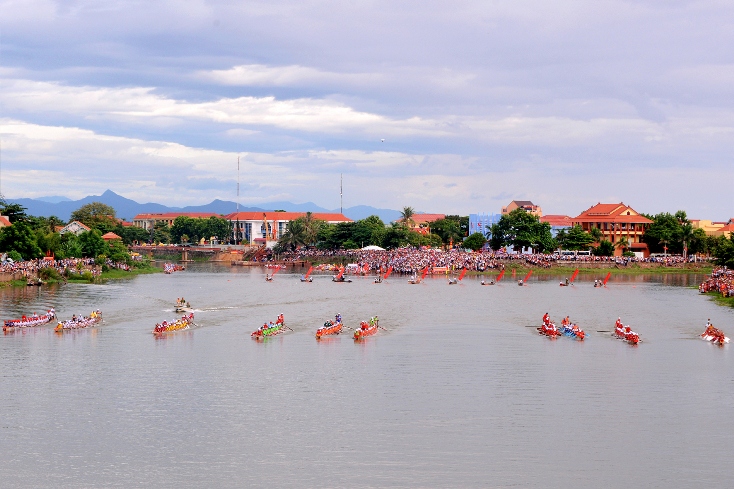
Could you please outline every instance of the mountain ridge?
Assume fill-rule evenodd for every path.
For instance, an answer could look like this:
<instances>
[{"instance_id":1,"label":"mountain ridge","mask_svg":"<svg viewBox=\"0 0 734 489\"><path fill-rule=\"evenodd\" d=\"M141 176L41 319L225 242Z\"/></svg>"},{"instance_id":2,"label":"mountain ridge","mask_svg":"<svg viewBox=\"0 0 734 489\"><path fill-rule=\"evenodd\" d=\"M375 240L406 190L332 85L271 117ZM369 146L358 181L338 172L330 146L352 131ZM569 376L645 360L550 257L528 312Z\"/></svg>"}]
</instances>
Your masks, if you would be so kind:
<instances>
[{"instance_id":1,"label":"mountain ridge","mask_svg":"<svg viewBox=\"0 0 734 489\"><path fill-rule=\"evenodd\" d=\"M151 202L142 204L122 196L108 189L100 195L90 195L78 200L72 200L59 196L32 198L8 199L8 202L19 204L26 208L28 214L46 217L55 216L65 221L69 220L72 212L84 205L94 202L101 202L114 208L118 217L130 221L138 214L147 213L190 212L212 212L224 215L237 211L237 202L216 199L207 204L181 207L173 207ZM239 205L240 212L259 212L280 209L292 212L319 212L330 213L339 212L339 209L327 209L310 202L299 204L286 201L278 201L260 204L256 207ZM401 212L390 209L382 209L364 205L359 205L344 209L343 214L353 220L363 219L371 215L378 215L384 222L388 223L400 218Z\"/></svg>"}]
</instances>

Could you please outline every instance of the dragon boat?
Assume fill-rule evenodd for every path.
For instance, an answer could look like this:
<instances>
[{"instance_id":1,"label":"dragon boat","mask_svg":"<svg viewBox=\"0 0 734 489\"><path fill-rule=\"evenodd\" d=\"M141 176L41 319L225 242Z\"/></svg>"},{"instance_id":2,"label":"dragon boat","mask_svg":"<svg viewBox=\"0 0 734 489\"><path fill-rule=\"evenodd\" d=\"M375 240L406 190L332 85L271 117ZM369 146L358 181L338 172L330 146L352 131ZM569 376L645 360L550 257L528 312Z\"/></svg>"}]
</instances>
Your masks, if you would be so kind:
<instances>
[{"instance_id":1,"label":"dragon boat","mask_svg":"<svg viewBox=\"0 0 734 489\"><path fill-rule=\"evenodd\" d=\"M251 334L251 338L257 339L274 336L285 332L289 329L285 323L282 315L280 315L275 323L271 322L270 323L266 323Z\"/></svg>"},{"instance_id":2,"label":"dragon boat","mask_svg":"<svg viewBox=\"0 0 734 489\"><path fill-rule=\"evenodd\" d=\"M34 313L32 316L23 316L19 319L5 320L3 326L3 331L11 331L17 328L22 328L38 326L49 322L56 318L54 307L52 308L45 314L40 316Z\"/></svg>"},{"instance_id":3,"label":"dragon boat","mask_svg":"<svg viewBox=\"0 0 734 489\"><path fill-rule=\"evenodd\" d=\"M372 317L369 322L365 321L361 321L359 328L354 331L354 340L359 340L363 339L368 336L371 336L376 334L379 328L379 321L376 317Z\"/></svg>"},{"instance_id":4,"label":"dragon boat","mask_svg":"<svg viewBox=\"0 0 734 489\"><path fill-rule=\"evenodd\" d=\"M98 310L92 312L89 317L79 317L73 316L70 320L59 322L55 328L55 332L60 332L93 327L98 323L102 321L102 312Z\"/></svg>"},{"instance_id":5,"label":"dragon boat","mask_svg":"<svg viewBox=\"0 0 734 489\"><path fill-rule=\"evenodd\" d=\"M322 327L318 328L315 335L317 339L319 339L324 336L331 335L337 335L341 333L343 328L343 325L341 321L337 321L327 320Z\"/></svg>"},{"instance_id":6,"label":"dragon boat","mask_svg":"<svg viewBox=\"0 0 734 489\"><path fill-rule=\"evenodd\" d=\"M561 327L559 331L562 335L580 340L584 340L585 336L585 332L579 328L576 324L566 324Z\"/></svg>"},{"instance_id":7,"label":"dragon boat","mask_svg":"<svg viewBox=\"0 0 734 489\"><path fill-rule=\"evenodd\" d=\"M620 323L617 323L615 326L614 336L627 342L632 345L636 345L640 342L639 335L635 332L631 330L630 326L624 326Z\"/></svg>"},{"instance_id":8,"label":"dragon boat","mask_svg":"<svg viewBox=\"0 0 734 489\"><path fill-rule=\"evenodd\" d=\"M539 334L544 335L552 339L556 338L562 334L557 328L553 322L548 322L547 324L543 323L541 327L537 328Z\"/></svg>"},{"instance_id":9,"label":"dragon boat","mask_svg":"<svg viewBox=\"0 0 734 489\"><path fill-rule=\"evenodd\" d=\"M166 321L156 324L152 333L155 335L159 335L167 333L190 329L190 325L193 324L194 316L193 312L188 314L189 315L185 315L180 318L170 322Z\"/></svg>"},{"instance_id":10,"label":"dragon boat","mask_svg":"<svg viewBox=\"0 0 734 489\"><path fill-rule=\"evenodd\" d=\"M720 330L709 324L704 332L699 336L703 339L717 345L722 346L727 343L731 340Z\"/></svg>"}]
</instances>

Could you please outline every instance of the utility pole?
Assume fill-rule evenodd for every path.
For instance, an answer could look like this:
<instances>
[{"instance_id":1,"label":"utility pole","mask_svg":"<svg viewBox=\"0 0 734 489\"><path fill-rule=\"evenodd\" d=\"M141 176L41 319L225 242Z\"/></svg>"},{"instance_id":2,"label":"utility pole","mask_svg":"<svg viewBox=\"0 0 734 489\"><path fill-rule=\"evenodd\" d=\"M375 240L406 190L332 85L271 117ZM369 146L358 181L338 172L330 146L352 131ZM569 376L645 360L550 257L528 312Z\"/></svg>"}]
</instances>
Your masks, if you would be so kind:
<instances>
[{"instance_id":1,"label":"utility pole","mask_svg":"<svg viewBox=\"0 0 734 489\"><path fill-rule=\"evenodd\" d=\"M340 174L340 214L343 214L343 174Z\"/></svg>"},{"instance_id":2,"label":"utility pole","mask_svg":"<svg viewBox=\"0 0 734 489\"><path fill-rule=\"evenodd\" d=\"M240 231L239 209L240 187L240 157L238 154L237 163L237 192L236 213L235 236L235 245L239 245Z\"/></svg>"}]
</instances>

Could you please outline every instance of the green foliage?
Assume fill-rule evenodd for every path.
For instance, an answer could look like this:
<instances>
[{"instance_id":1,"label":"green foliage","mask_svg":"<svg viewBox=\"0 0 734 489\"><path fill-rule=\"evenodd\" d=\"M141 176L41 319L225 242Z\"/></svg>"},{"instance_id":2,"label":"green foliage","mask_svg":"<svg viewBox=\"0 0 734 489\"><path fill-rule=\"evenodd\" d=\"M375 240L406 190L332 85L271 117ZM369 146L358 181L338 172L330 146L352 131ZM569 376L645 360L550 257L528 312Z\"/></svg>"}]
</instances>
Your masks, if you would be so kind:
<instances>
[{"instance_id":1,"label":"green foliage","mask_svg":"<svg viewBox=\"0 0 734 489\"><path fill-rule=\"evenodd\" d=\"M393 223L390 227L387 228L384 237L382 247L388 249L392 249L406 246L410 244L410 234L414 234L406 227L397 223Z\"/></svg>"},{"instance_id":2,"label":"green foliage","mask_svg":"<svg viewBox=\"0 0 734 489\"><path fill-rule=\"evenodd\" d=\"M659 253L664 251L666 245L669 253L679 254L683 252L684 243L692 241L693 235L693 231L687 219L685 211L678 211L673 215L669 213L660 213L654 216L648 217L654 221L642 236L642 241L648 244L651 252L655 253Z\"/></svg>"},{"instance_id":3,"label":"green foliage","mask_svg":"<svg viewBox=\"0 0 734 489\"><path fill-rule=\"evenodd\" d=\"M41 279L45 281L58 281L62 279L61 275L55 268L51 267L43 267L45 268L40 268L38 274Z\"/></svg>"},{"instance_id":4,"label":"green foliage","mask_svg":"<svg viewBox=\"0 0 734 489\"><path fill-rule=\"evenodd\" d=\"M595 240L588 232L584 231L582 227L578 225L576 225L563 233L559 232L556 238L562 249L575 251L582 250L587 250Z\"/></svg>"},{"instance_id":5,"label":"green foliage","mask_svg":"<svg viewBox=\"0 0 734 489\"><path fill-rule=\"evenodd\" d=\"M100 231L96 229L92 229L79 235L79 244L81 247L82 255L85 257L96 257L99 255L103 254L107 251L108 247L104 240L102 239Z\"/></svg>"},{"instance_id":6,"label":"green foliage","mask_svg":"<svg viewBox=\"0 0 734 489\"><path fill-rule=\"evenodd\" d=\"M358 249L359 247L359 245L350 239L341 244L344 249Z\"/></svg>"},{"instance_id":7,"label":"green foliage","mask_svg":"<svg viewBox=\"0 0 734 489\"><path fill-rule=\"evenodd\" d=\"M121 237L124 244L129 246L136 242L139 243L144 243L150 241L150 233L148 230L135 226L123 226L119 223L113 231L116 234Z\"/></svg>"},{"instance_id":8,"label":"green foliage","mask_svg":"<svg viewBox=\"0 0 734 489\"><path fill-rule=\"evenodd\" d=\"M60 239L61 243L56 254L57 258L80 258L84 255L79 237L72 233L65 233Z\"/></svg>"},{"instance_id":9,"label":"green foliage","mask_svg":"<svg viewBox=\"0 0 734 489\"><path fill-rule=\"evenodd\" d=\"M100 202L91 202L72 212L70 220L80 222L91 228L96 229L101 232L108 232L118 224L115 218L115 210L110 206Z\"/></svg>"},{"instance_id":10,"label":"green foliage","mask_svg":"<svg viewBox=\"0 0 734 489\"><path fill-rule=\"evenodd\" d=\"M512 246L517 250L524 248L532 248L538 251L549 251L555 248L555 243L550 232L550 224L540 222L538 217L531 214L522 209L518 208L507 214L501 216L500 221L490 227L490 245L495 251L505 246Z\"/></svg>"},{"instance_id":11,"label":"green foliage","mask_svg":"<svg viewBox=\"0 0 734 489\"><path fill-rule=\"evenodd\" d=\"M450 242L457 243L461 242L465 234L462 230L460 220L446 217L448 218L437 220L430 224L430 229L432 233L439 236L443 244L449 244Z\"/></svg>"},{"instance_id":12,"label":"green foliage","mask_svg":"<svg viewBox=\"0 0 734 489\"><path fill-rule=\"evenodd\" d=\"M732 233L728 239L723 237L718 243L712 254L715 258L715 264L722 266L726 266L734 269L734 233Z\"/></svg>"},{"instance_id":13,"label":"green foliage","mask_svg":"<svg viewBox=\"0 0 734 489\"><path fill-rule=\"evenodd\" d=\"M160 221L155 224L153 231L153 241L156 243L162 243L167 244L171 242L171 236L170 229L167 223Z\"/></svg>"},{"instance_id":14,"label":"green foliage","mask_svg":"<svg viewBox=\"0 0 734 489\"><path fill-rule=\"evenodd\" d=\"M401 220L404 225L410 225L414 224L413 217L415 213L414 209L411 207L407 206L406 205L401 212Z\"/></svg>"},{"instance_id":15,"label":"green foliage","mask_svg":"<svg viewBox=\"0 0 734 489\"><path fill-rule=\"evenodd\" d=\"M462 239L468 236L469 228L469 216L447 215L444 219L455 222L458 225L460 234ZM454 241L456 242L456 238Z\"/></svg>"},{"instance_id":16,"label":"green foliage","mask_svg":"<svg viewBox=\"0 0 734 489\"><path fill-rule=\"evenodd\" d=\"M482 248L487 241L485 237L482 233L477 232L472 234L464 240L463 245L464 248L470 249L474 251L477 251Z\"/></svg>"},{"instance_id":17,"label":"green foliage","mask_svg":"<svg viewBox=\"0 0 734 489\"><path fill-rule=\"evenodd\" d=\"M613 256L614 252L614 246L610 241L606 240L602 240L597 247L592 250L592 253L597 256Z\"/></svg>"},{"instance_id":18,"label":"green foliage","mask_svg":"<svg viewBox=\"0 0 734 489\"><path fill-rule=\"evenodd\" d=\"M23 259L22 255L18 252L14 250L12 250L7 252L7 257L17 262L23 260Z\"/></svg>"},{"instance_id":19,"label":"green foliage","mask_svg":"<svg viewBox=\"0 0 734 489\"><path fill-rule=\"evenodd\" d=\"M37 237L27 222L23 220L18 220L10 226L0 229L0 251L7 252L16 251L21 255L23 259L28 260L41 257L43 254L37 243Z\"/></svg>"},{"instance_id":20,"label":"green foliage","mask_svg":"<svg viewBox=\"0 0 734 489\"><path fill-rule=\"evenodd\" d=\"M7 203L3 201L0 205L0 214L8 218L11 223L22 221L26 221L28 217L26 213L26 208L19 204Z\"/></svg>"}]
</instances>

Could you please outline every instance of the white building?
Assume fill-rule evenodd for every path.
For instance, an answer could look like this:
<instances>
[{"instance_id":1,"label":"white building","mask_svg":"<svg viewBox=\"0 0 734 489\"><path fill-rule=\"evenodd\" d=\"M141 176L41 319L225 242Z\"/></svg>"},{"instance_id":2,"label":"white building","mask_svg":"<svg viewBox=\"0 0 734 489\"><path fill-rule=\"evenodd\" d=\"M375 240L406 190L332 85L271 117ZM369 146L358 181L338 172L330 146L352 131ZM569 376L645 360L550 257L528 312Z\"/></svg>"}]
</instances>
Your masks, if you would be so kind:
<instances>
[{"instance_id":1,"label":"white building","mask_svg":"<svg viewBox=\"0 0 734 489\"><path fill-rule=\"evenodd\" d=\"M73 221L64 226L60 231L59 229L59 234L63 235L64 234L70 232L78 236L79 235L90 230L90 228L78 221Z\"/></svg>"},{"instance_id":2,"label":"white building","mask_svg":"<svg viewBox=\"0 0 734 489\"><path fill-rule=\"evenodd\" d=\"M232 223L232 232L236 242L244 244L264 244L271 248L287 229L289 221L303 217L307 214L303 212L280 212L269 211L265 212L242 212L230 214L224 217ZM343 222L351 222L352 220L339 213L312 213L312 218L332 224Z\"/></svg>"}]
</instances>

